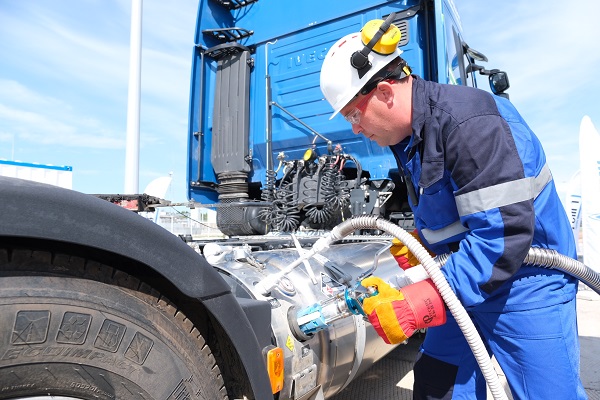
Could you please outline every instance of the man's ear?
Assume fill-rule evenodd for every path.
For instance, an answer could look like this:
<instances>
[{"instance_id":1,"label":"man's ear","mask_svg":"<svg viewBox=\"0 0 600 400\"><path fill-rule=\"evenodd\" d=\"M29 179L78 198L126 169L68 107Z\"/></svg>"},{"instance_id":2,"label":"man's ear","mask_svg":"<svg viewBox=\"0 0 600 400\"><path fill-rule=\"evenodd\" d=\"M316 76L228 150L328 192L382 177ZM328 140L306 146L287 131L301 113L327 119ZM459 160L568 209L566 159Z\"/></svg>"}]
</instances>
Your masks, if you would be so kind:
<instances>
[{"instance_id":1,"label":"man's ear","mask_svg":"<svg viewBox=\"0 0 600 400\"><path fill-rule=\"evenodd\" d=\"M385 80L378 83L377 88L381 95L383 100L387 103L389 103L393 101L394 97L394 91L391 83Z\"/></svg>"}]
</instances>

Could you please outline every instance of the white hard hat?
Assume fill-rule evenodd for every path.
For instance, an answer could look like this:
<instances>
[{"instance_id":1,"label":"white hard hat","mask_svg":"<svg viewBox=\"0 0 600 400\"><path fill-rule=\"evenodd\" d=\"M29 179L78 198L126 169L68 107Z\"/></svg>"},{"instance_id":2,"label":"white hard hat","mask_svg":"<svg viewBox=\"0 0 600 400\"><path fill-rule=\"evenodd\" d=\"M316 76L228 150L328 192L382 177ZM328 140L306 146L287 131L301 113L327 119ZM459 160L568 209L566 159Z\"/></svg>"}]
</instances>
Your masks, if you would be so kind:
<instances>
[{"instance_id":1,"label":"white hard hat","mask_svg":"<svg viewBox=\"0 0 600 400\"><path fill-rule=\"evenodd\" d=\"M402 51L396 47L390 54L380 54L372 50L366 56L370 65L366 72L360 71L351 63L351 59L357 52L361 52L365 47L359 31L345 36L337 41L329 50L324 60L320 75L320 87L326 99L334 109L331 119L358 94L361 89L366 84L381 70L400 55Z\"/></svg>"}]
</instances>

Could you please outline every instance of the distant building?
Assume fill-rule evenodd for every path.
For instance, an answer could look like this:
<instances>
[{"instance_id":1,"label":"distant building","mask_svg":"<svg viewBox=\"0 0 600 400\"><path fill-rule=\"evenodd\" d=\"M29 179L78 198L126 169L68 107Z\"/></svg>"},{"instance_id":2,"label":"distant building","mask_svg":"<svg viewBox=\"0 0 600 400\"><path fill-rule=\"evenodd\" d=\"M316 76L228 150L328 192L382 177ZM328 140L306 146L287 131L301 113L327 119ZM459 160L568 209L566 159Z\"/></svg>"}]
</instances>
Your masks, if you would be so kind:
<instances>
[{"instance_id":1,"label":"distant building","mask_svg":"<svg viewBox=\"0 0 600 400\"><path fill-rule=\"evenodd\" d=\"M72 166L58 166L16 161L0 160L0 176L13 177L57 186L68 189L72 189Z\"/></svg>"}]
</instances>

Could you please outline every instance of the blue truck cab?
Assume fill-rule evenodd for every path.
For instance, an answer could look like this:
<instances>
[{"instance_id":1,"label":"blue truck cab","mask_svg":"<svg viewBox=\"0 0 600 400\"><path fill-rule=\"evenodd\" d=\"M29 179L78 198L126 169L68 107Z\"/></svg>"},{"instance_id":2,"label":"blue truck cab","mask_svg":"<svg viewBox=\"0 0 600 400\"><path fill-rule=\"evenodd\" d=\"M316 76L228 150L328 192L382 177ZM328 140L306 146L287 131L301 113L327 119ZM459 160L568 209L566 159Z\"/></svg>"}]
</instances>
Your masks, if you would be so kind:
<instances>
[{"instance_id":1,"label":"blue truck cab","mask_svg":"<svg viewBox=\"0 0 600 400\"><path fill-rule=\"evenodd\" d=\"M406 189L392 182L398 173L395 159L388 148L382 148L361 135L354 135L341 114L329 120L332 110L319 88L320 69L327 51L341 36L359 31L366 22L396 13L393 23L401 30L400 50L414 73L425 79L450 84L476 86L475 72L489 75L493 82L506 81L506 75L498 70L487 71L476 62L487 61L485 56L469 47L463 37L460 19L452 0L418 1L330 1L306 0L299 2L272 0L249 1L207 0L200 3L192 72L188 140L188 198L196 202L207 205L218 203L217 219L220 230L231 236L293 231L301 229L326 229L336 222L351 215L379 213L387 218L400 221L407 219ZM495 84L493 88L500 93L504 89Z\"/></svg>"}]
</instances>

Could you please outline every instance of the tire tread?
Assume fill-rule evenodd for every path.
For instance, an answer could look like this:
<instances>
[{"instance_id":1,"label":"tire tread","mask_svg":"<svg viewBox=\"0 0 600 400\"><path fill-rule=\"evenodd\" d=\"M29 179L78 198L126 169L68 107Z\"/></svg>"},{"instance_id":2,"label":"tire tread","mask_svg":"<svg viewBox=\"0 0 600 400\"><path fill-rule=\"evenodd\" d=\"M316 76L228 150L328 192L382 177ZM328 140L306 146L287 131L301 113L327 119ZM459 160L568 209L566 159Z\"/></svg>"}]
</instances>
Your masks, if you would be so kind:
<instances>
[{"instance_id":1,"label":"tire tread","mask_svg":"<svg viewBox=\"0 0 600 400\"><path fill-rule=\"evenodd\" d=\"M219 391L219 399L227 399L227 393L219 367L211 350L202 334L190 319L171 301L158 290L147 283L123 271L96 261L64 253L56 253L24 248L0 248L0 278L14 276L43 276L73 278L83 279L117 287L124 292L140 300L149 306L155 311L165 316L191 340L195 343L194 347L198 349L206 363L206 367L211 375L208 379L220 386ZM49 363L50 368L45 368L45 372L54 378L53 369ZM79 365L78 370L85 370L85 366ZM183 352L183 347L178 350Z\"/></svg>"}]
</instances>

